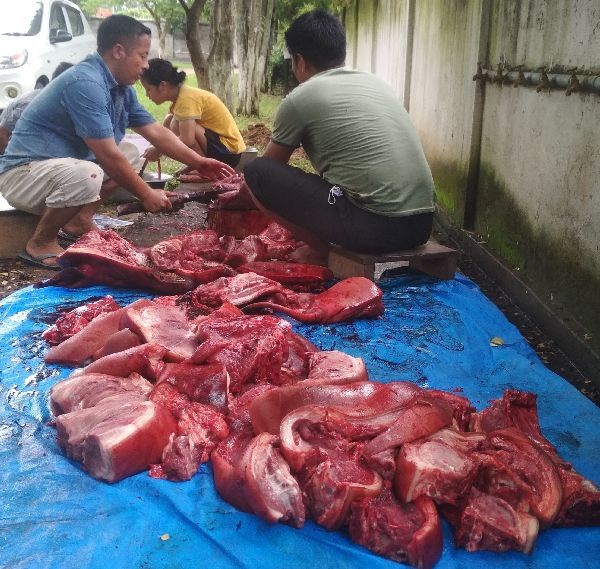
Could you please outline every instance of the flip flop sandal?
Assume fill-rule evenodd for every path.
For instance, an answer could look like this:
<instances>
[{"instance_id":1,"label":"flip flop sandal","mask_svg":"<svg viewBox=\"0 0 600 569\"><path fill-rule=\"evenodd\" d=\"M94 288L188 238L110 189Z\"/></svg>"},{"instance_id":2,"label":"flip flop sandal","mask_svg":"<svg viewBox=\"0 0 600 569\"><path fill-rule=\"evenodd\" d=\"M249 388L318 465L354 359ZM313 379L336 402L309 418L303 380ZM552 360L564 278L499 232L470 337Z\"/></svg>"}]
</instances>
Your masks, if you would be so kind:
<instances>
[{"instance_id":1,"label":"flip flop sandal","mask_svg":"<svg viewBox=\"0 0 600 569\"><path fill-rule=\"evenodd\" d=\"M51 253L35 256L29 255L26 251L22 251L16 256L25 263L29 265L50 270L59 271L61 270L61 267L57 265L50 265L43 263L44 260L52 258L55 258L59 255Z\"/></svg>"},{"instance_id":2,"label":"flip flop sandal","mask_svg":"<svg viewBox=\"0 0 600 569\"><path fill-rule=\"evenodd\" d=\"M57 235L58 239L71 244L76 242L81 236L64 231L64 230L60 229Z\"/></svg>"}]
</instances>

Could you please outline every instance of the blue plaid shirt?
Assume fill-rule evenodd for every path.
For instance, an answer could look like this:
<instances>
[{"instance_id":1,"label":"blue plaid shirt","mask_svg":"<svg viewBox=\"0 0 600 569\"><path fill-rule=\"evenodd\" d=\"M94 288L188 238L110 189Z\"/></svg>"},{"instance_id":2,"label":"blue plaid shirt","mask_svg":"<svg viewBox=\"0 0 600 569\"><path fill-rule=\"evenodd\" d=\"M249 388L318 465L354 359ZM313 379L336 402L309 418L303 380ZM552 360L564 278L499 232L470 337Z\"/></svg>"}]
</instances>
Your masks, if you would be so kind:
<instances>
[{"instance_id":1,"label":"blue plaid shirt","mask_svg":"<svg viewBox=\"0 0 600 569\"><path fill-rule=\"evenodd\" d=\"M94 160L95 156L84 142L84 138L100 139L113 138L117 144L122 140L128 127L141 127L155 122L154 118L139 104L133 86L120 86L98 53L91 55L50 82L28 106L18 120L4 155L0 156L0 173L29 162L57 158L69 157L86 160Z\"/></svg>"}]
</instances>

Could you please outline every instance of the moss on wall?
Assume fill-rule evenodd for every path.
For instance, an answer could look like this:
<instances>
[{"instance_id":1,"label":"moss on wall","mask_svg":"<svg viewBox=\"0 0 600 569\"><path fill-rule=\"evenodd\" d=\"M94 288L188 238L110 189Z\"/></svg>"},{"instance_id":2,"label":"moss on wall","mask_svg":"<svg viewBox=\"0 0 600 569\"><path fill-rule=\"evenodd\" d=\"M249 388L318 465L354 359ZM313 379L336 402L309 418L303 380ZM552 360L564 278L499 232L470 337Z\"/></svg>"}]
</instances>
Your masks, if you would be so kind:
<instances>
[{"instance_id":1,"label":"moss on wall","mask_svg":"<svg viewBox=\"0 0 600 569\"><path fill-rule=\"evenodd\" d=\"M462 168L454 164L449 164L438 161L431 161L431 168L435 184L437 201L443 208L456 225L461 227L463 222L465 205L465 190L467 182L467 174L466 167Z\"/></svg>"},{"instance_id":2,"label":"moss on wall","mask_svg":"<svg viewBox=\"0 0 600 569\"><path fill-rule=\"evenodd\" d=\"M503 182L489 165L482 164L475 224L475 231L485 239L490 247L494 250L514 269L518 270L521 277L549 306L559 310L563 307L587 329L590 335L587 339L595 350L600 350L600 297L597 293L600 288L600 275L591 271L586 264L586 259L578 249L578 244L571 239L561 239L558 234L551 234L542 227L534 227L515 202Z\"/></svg>"}]
</instances>

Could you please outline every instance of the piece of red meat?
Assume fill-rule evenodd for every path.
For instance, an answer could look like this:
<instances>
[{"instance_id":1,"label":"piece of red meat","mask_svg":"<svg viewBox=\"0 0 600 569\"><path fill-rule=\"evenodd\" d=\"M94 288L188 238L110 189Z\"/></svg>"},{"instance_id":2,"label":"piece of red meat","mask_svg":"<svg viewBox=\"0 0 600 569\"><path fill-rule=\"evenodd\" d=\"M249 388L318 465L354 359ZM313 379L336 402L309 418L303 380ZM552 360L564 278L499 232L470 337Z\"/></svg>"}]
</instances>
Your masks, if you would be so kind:
<instances>
[{"instance_id":1,"label":"piece of red meat","mask_svg":"<svg viewBox=\"0 0 600 569\"><path fill-rule=\"evenodd\" d=\"M62 286L70 288L77 288L101 284L121 288L138 288L172 294L185 292L193 289L195 285L191 279L185 278L174 272L161 270L153 264L150 258L112 230L89 231L57 257L57 263L64 268L53 277L35 286Z\"/></svg>"},{"instance_id":2,"label":"piece of red meat","mask_svg":"<svg viewBox=\"0 0 600 569\"><path fill-rule=\"evenodd\" d=\"M349 456L347 460L338 456L334 460L326 459L315 466L303 480L302 489L306 504L312 518L318 524L330 530L338 529L346 524L351 505L354 500L378 495L382 489L382 478L376 473L360 464Z\"/></svg>"},{"instance_id":3,"label":"piece of red meat","mask_svg":"<svg viewBox=\"0 0 600 569\"><path fill-rule=\"evenodd\" d=\"M410 502L420 496L426 496L439 503L457 504L469 491L478 472L479 463L471 458L468 446L456 444L449 445L439 440L420 439L413 442L402 445L397 455L394 487L397 495L405 502ZM481 442L486 438L482 437Z\"/></svg>"},{"instance_id":4,"label":"piece of red meat","mask_svg":"<svg viewBox=\"0 0 600 569\"><path fill-rule=\"evenodd\" d=\"M278 448L278 438L265 432L252 439L246 432L242 431L220 443L212 456L215 486L222 498L240 510L254 513L266 521L287 523L295 527L302 527L305 520L305 511L300 488Z\"/></svg>"},{"instance_id":5,"label":"piece of red meat","mask_svg":"<svg viewBox=\"0 0 600 569\"><path fill-rule=\"evenodd\" d=\"M292 285L303 285L303 287L308 287L313 286L318 287L322 286L324 282L333 278L333 274L329 268L316 265L296 263L292 263L280 261L255 261L253 262L248 262L238 267L238 272L243 273L251 272L263 276L292 288Z\"/></svg>"},{"instance_id":6,"label":"piece of red meat","mask_svg":"<svg viewBox=\"0 0 600 569\"><path fill-rule=\"evenodd\" d=\"M163 449L176 428L175 418L166 409L149 401L130 401L113 398L109 403L102 403L90 408L74 411L57 417L56 422L59 443L69 457L82 462L84 468L92 477L109 482L114 482L142 471L160 459Z\"/></svg>"},{"instance_id":7,"label":"piece of red meat","mask_svg":"<svg viewBox=\"0 0 600 569\"><path fill-rule=\"evenodd\" d=\"M93 361L99 359L105 356L120 352L140 345L142 342L139 336L128 328L123 328L107 338L103 346L96 351L92 356Z\"/></svg>"},{"instance_id":8,"label":"piece of red meat","mask_svg":"<svg viewBox=\"0 0 600 569\"><path fill-rule=\"evenodd\" d=\"M108 398L127 394L142 400L146 400L152 388L152 384L138 374L133 374L128 377L119 377L103 374L89 373L91 374L79 374L68 378L55 384L50 391L50 403L52 412L56 416L76 410L93 407Z\"/></svg>"},{"instance_id":9,"label":"piece of red meat","mask_svg":"<svg viewBox=\"0 0 600 569\"><path fill-rule=\"evenodd\" d=\"M122 377L126 377L135 372L152 381L156 380L164 364L163 359L166 353L166 348L159 344L143 344L120 352L107 355L93 362L75 373L100 373Z\"/></svg>"},{"instance_id":10,"label":"piece of red meat","mask_svg":"<svg viewBox=\"0 0 600 569\"><path fill-rule=\"evenodd\" d=\"M341 351L334 350L330 351L319 351L307 354L309 371L305 384L316 384L320 383L329 384L338 384L349 383L368 380L368 376L365 364L363 359L359 357L353 357Z\"/></svg>"},{"instance_id":11,"label":"piece of red meat","mask_svg":"<svg viewBox=\"0 0 600 569\"><path fill-rule=\"evenodd\" d=\"M91 320L101 315L118 310L120 307L114 300L112 296L107 296L95 301L86 303L73 309L59 317L56 322L42 333L42 338L51 344L56 345L80 331L88 325Z\"/></svg>"},{"instance_id":12,"label":"piece of red meat","mask_svg":"<svg viewBox=\"0 0 600 569\"><path fill-rule=\"evenodd\" d=\"M259 396L251 403L250 412L256 433L263 431L278 435L282 420L291 411L307 405L319 405L336 408L351 416L362 417L399 409L408 406L425 393L423 389L410 382L391 382L387 384L365 381L346 384L313 384L301 382L291 385L277 388Z\"/></svg>"},{"instance_id":13,"label":"piece of red meat","mask_svg":"<svg viewBox=\"0 0 600 569\"><path fill-rule=\"evenodd\" d=\"M455 539L457 546L463 547L469 551L487 550L501 552L513 550L529 553L531 552L539 531L539 524L537 519L532 515L514 510L507 502L500 498L491 496L472 488L464 508L460 516L459 524L455 532Z\"/></svg>"},{"instance_id":14,"label":"piece of red meat","mask_svg":"<svg viewBox=\"0 0 600 569\"><path fill-rule=\"evenodd\" d=\"M212 405L218 410L224 413L227 411L227 404L229 388L229 376L225 368L220 364L197 365L189 363L166 363L163 368L156 383L169 382L180 392L188 396L191 401Z\"/></svg>"},{"instance_id":15,"label":"piece of red meat","mask_svg":"<svg viewBox=\"0 0 600 569\"><path fill-rule=\"evenodd\" d=\"M352 503L349 521L349 532L352 540L377 554L401 563L406 563L421 569L431 569L441 557L443 545L440 520L435 505L430 499L421 497L409 504L403 504L397 500L389 489L385 489L380 495L374 498L362 498Z\"/></svg>"},{"instance_id":16,"label":"piece of red meat","mask_svg":"<svg viewBox=\"0 0 600 569\"><path fill-rule=\"evenodd\" d=\"M363 277L350 277L335 284L330 288L316 295L308 293L294 293L288 290L283 292L283 298L279 299L256 301L245 305L244 312L265 308L285 313L302 322L315 323L331 323L362 318L375 318L382 315L384 311L384 307L382 299L383 293L372 281Z\"/></svg>"}]
</instances>

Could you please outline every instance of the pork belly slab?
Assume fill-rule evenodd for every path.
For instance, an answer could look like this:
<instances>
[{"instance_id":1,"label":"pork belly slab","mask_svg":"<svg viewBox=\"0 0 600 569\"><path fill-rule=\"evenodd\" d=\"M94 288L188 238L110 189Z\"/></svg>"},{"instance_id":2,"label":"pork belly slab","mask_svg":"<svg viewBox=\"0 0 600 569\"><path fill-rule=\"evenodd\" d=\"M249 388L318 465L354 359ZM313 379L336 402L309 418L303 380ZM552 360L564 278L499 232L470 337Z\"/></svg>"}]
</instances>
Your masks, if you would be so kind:
<instances>
[{"instance_id":1,"label":"pork belly slab","mask_svg":"<svg viewBox=\"0 0 600 569\"><path fill-rule=\"evenodd\" d=\"M84 468L94 478L113 483L149 468L150 464L158 462L171 434L175 432L177 425L171 413L164 408L150 401L130 401L124 402L113 398L111 402L61 415L56 420L58 435L58 442L70 458L81 461Z\"/></svg>"}]
</instances>

